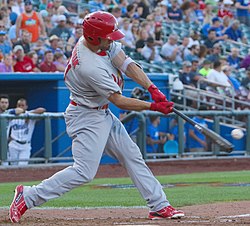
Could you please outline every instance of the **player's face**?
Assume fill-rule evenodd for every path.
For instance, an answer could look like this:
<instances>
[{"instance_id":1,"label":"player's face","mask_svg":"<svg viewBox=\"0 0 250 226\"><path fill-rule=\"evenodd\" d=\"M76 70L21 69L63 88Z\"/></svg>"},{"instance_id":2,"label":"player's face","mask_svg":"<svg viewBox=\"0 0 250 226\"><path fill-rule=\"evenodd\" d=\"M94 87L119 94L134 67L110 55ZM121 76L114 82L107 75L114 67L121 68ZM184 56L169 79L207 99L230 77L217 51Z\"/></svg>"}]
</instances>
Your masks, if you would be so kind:
<instances>
[{"instance_id":1,"label":"player's face","mask_svg":"<svg viewBox=\"0 0 250 226\"><path fill-rule=\"evenodd\" d=\"M111 45L113 41L112 40L104 39L100 39L100 49L104 51L105 51L109 50Z\"/></svg>"},{"instance_id":2,"label":"player's face","mask_svg":"<svg viewBox=\"0 0 250 226\"><path fill-rule=\"evenodd\" d=\"M9 105L9 100L6 98L1 98L0 101L0 110L3 112L8 109Z\"/></svg>"},{"instance_id":3,"label":"player's face","mask_svg":"<svg viewBox=\"0 0 250 226\"><path fill-rule=\"evenodd\" d=\"M17 106L18 107L24 109L22 110L27 110L28 107L26 101L18 101Z\"/></svg>"}]
</instances>

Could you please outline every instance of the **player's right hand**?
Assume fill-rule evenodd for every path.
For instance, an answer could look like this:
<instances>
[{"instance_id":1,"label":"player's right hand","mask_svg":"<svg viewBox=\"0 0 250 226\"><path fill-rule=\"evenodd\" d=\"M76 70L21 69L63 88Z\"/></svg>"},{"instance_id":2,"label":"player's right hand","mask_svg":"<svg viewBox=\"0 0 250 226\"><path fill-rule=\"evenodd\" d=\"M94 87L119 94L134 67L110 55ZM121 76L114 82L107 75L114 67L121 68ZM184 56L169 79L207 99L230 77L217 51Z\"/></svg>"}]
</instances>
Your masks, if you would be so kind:
<instances>
[{"instance_id":1,"label":"player's right hand","mask_svg":"<svg viewBox=\"0 0 250 226\"><path fill-rule=\"evenodd\" d=\"M173 111L174 103L172 102L166 101L161 102L155 103L156 102L151 103L150 110L155 111L156 111L160 112L164 114L168 114L172 112Z\"/></svg>"}]
</instances>

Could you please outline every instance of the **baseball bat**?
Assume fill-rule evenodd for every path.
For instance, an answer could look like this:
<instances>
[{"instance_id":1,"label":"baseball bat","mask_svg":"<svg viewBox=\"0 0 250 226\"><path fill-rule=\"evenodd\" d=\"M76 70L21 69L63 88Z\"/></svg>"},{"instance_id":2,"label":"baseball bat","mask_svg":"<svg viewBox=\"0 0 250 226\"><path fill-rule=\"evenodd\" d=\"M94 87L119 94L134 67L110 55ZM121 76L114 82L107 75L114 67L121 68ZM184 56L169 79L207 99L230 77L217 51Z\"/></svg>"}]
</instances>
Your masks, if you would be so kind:
<instances>
[{"instance_id":1,"label":"baseball bat","mask_svg":"<svg viewBox=\"0 0 250 226\"><path fill-rule=\"evenodd\" d=\"M200 132L211 139L214 142L220 146L227 152L229 153L233 151L234 145L227 140L222 137L218 134L211 130L201 125L193 120L189 117L178 110L174 108L173 107L173 112L175 113L186 121L190 123L192 125Z\"/></svg>"}]
</instances>

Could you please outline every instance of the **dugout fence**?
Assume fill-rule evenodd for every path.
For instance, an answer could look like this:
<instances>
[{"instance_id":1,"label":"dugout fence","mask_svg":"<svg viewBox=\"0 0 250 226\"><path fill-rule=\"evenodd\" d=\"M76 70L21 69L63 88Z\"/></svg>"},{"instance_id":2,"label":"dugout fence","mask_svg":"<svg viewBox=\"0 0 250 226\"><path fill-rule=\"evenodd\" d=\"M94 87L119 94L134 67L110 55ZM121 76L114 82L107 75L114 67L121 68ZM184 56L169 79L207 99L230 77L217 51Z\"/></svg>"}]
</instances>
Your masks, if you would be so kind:
<instances>
[{"instance_id":1,"label":"dugout fence","mask_svg":"<svg viewBox=\"0 0 250 226\"><path fill-rule=\"evenodd\" d=\"M136 134L136 141L142 152L144 158L148 161L157 161L169 159L200 158L204 157L207 158L214 158L227 157L242 158L250 156L250 110L244 110L238 111L181 111L188 116L201 116L205 117L210 128L211 129L220 134L235 145L235 150L229 154L220 149L218 145L211 144L211 148L208 152L198 153L191 153L186 151L183 137L184 129L184 121L179 117L174 114L164 115L160 113L150 111L136 112L132 112L125 117L122 121L126 123L135 118L137 118L139 126L135 132ZM0 114L0 144L1 152L0 150L1 165L7 165L12 163L10 162L26 161L28 159L8 161L7 154L8 147L7 132L8 121L12 119L34 119L42 121L44 124L44 142L42 147L37 150L34 150L29 161L30 164L41 163L45 163L72 162L73 160L71 152L71 144L70 140L67 136L65 129L56 132L56 134L53 134L53 125L52 120L64 120L64 113L49 113L47 112L41 115L33 114L22 116L17 116L6 114ZM160 152L151 154L146 152L146 134L147 118L152 115L156 115L168 119L172 117L176 117L178 124L178 132L179 136L178 145L178 152L174 153ZM236 127L233 125L224 124L220 121L220 117L225 117L223 116L232 117L240 116L245 117L246 123L246 128L242 128L245 135L241 140L233 140L230 134L231 130ZM64 139L69 139L68 145L62 148L61 144L55 146L55 143L60 143ZM58 148L57 152L52 152L52 148ZM34 139L32 142L36 142Z\"/></svg>"}]
</instances>

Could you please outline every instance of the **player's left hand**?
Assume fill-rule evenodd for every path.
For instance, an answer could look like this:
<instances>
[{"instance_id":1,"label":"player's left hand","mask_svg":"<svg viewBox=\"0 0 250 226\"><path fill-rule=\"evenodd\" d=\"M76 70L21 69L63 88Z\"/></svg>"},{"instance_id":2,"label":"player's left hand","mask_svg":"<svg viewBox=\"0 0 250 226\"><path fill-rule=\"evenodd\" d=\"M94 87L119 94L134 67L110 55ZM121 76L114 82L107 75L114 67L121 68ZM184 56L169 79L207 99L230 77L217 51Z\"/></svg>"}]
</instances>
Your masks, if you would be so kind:
<instances>
[{"instance_id":1,"label":"player's left hand","mask_svg":"<svg viewBox=\"0 0 250 226\"><path fill-rule=\"evenodd\" d=\"M168 114L172 112L173 110L174 104L173 102L165 101L164 102L160 102L156 103L155 102L151 103L150 110L155 111L162 112L160 113Z\"/></svg>"},{"instance_id":2,"label":"player's left hand","mask_svg":"<svg viewBox=\"0 0 250 226\"><path fill-rule=\"evenodd\" d=\"M148 90L150 93L152 97L152 98L156 103L161 102L167 101L166 97L153 83L148 89Z\"/></svg>"}]
</instances>

